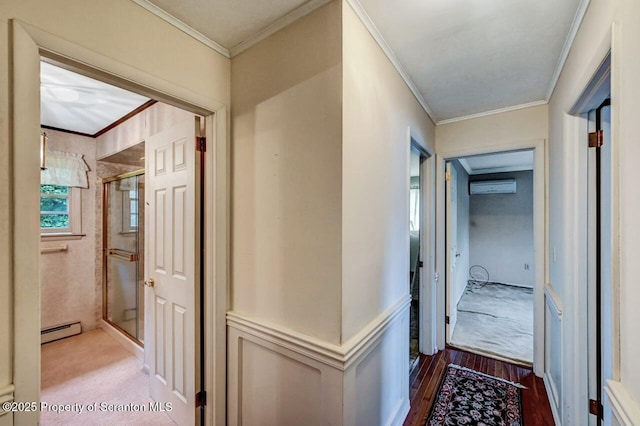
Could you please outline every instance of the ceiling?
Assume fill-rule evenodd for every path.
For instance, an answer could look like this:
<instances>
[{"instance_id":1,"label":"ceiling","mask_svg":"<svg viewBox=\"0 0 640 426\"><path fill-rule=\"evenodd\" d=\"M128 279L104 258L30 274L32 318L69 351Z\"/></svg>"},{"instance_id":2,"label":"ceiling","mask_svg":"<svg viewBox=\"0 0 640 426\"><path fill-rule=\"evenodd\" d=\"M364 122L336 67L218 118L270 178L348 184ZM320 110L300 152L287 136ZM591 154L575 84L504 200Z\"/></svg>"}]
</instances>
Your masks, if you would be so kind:
<instances>
[{"instance_id":1,"label":"ceiling","mask_svg":"<svg viewBox=\"0 0 640 426\"><path fill-rule=\"evenodd\" d=\"M391 5L388 0L346 0L365 22L434 122L439 124L468 117L545 103L549 99L589 0L407 0ZM132 0L224 54L232 56L312 10L328 2L328 0L247 0L239 2L234 0L181 0Z\"/></svg>"},{"instance_id":2,"label":"ceiling","mask_svg":"<svg viewBox=\"0 0 640 426\"><path fill-rule=\"evenodd\" d=\"M64 69L45 62L41 62L41 125L93 136L128 114L150 101L150 99L125 90Z\"/></svg>"},{"instance_id":3,"label":"ceiling","mask_svg":"<svg viewBox=\"0 0 640 426\"><path fill-rule=\"evenodd\" d=\"M533 150L525 150L523 151L517 151L466 157L458 159L460 163L465 169L469 175L509 172L529 170L533 170L534 163Z\"/></svg>"}]
</instances>

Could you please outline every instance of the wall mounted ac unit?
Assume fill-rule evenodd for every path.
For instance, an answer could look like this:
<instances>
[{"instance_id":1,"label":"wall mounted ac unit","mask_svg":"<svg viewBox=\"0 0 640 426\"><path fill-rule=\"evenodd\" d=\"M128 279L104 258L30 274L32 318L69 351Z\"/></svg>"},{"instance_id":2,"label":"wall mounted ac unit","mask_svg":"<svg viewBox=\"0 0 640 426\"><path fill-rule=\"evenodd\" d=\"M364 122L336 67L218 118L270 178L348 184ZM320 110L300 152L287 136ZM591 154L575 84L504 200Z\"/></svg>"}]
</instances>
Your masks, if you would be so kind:
<instances>
[{"instance_id":1,"label":"wall mounted ac unit","mask_svg":"<svg viewBox=\"0 0 640 426\"><path fill-rule=\"evenodd\" d=\"M501 179L503 180L498 180L480 181L470 182L470 195L500 194L511 194L516 193L516 179Z\"/></svg>"}]
</instances>

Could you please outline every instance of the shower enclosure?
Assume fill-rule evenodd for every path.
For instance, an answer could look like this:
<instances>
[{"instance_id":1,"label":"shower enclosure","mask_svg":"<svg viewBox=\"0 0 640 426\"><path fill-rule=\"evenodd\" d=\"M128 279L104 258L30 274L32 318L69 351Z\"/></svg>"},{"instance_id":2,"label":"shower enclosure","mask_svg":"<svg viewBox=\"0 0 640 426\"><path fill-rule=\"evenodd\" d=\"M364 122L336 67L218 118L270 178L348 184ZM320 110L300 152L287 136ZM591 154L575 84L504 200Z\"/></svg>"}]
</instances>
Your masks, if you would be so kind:
<instances>
[{"instance_id":1,"label":"shower enclosure","mask_svg":"<svg viewBox=\"0 0 640 426\"><path fill-rule=\"evenodd\" d=\"M143 280L144 266L144 169L116 176L111 178L103 179L103 318L137 343L143 346L144 332L144 284Z\"/></svg>"}]
</instances>

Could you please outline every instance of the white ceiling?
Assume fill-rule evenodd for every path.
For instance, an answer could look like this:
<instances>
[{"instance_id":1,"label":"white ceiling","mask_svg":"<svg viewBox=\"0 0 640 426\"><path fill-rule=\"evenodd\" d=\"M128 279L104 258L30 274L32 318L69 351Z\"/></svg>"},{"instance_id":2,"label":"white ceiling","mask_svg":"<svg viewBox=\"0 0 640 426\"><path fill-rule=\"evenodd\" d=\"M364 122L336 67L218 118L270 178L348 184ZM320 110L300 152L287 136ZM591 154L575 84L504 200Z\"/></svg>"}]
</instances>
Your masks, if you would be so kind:
<instances>
[{"instance_id":1,"label":"white ceiling","mask_svg":"<svg viewBox=\"0 0 640 426\"><path fill-rule=\"evenodd\" d=\"M406 7L390 7L387 0L360 0L363 7L430 107L435 122L546 100L567 39L581 0L414 0L406 2Z\"/></svg>"},{"instance_id":2,"label":"white ceiling","mask_svg":"<svg viewBox=\"0 0 640 426\"><path fill-rule=\"evenodd\" d=\"M246 0L242 1L232 0L183 0L179 1L171 0L133 0L142 5L151 4L192 28L229 51L239 44L288 14L308 3L315 3L319 5L326 2L303 0Z\"/></svg>"},{"instance_id":3,"label":"white ceiling","mask_svg":"<svg viewBox=\"0 0 640 426\"><path fill-rule=\"evenodd\" d=\"M41 62L41 125L72 131L89 135L94 135L150 100L150 99L125 90L64 69L45 62Z\"/></svg>"},{"instance_id":4,"label":"white ceiling","mask_svg":"<svg viewBox=\"0 0 640 426\"><path fill-rule=\"evenodd\" d=\"M471 156L458 159L460 163L465 169L469 175L520 171L529 170L533 170L533 151L529 150L517 151L484 155Z\"/></svg>"},{"instance_id":5,"label":"white ceiling","mask_svg":"<svg viewBox=\"0 0 640 426\"><path fill-rule=\"evenodd\" d=\"M554 86L589 0L405 0L399 3L386 0L347 0L367 24L434 121L438 123L480 114L547 102ZM296 18L326 3L329 0L246 0L239 2L235 0L181 0L132 0L228 56L235 54Z\"/></svg>"}]
</instances>

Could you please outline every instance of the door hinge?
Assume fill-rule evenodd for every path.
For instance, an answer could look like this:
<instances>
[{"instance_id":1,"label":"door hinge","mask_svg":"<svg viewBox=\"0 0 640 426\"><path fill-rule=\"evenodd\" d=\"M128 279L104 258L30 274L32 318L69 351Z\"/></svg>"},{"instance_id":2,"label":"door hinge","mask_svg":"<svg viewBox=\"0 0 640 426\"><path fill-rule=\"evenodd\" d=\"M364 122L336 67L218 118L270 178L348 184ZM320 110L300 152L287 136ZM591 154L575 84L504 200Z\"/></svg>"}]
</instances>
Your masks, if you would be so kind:
<instances>
[{"instance_id":1,"label":"door hinge","mask_svg":"<svg viewBox=\"0 0 640 426\"><path fill-rule=\"evenodd\" d=\"M445 175L445 179L446 181L450 181L451 179L451 174L450 172L446 172Z\"/></svg>"},{"instance_id":2,"label":"door hinge","mask_svg":"<svg viewBox=\"0 0 640 426\"><path fill-rule=\"evenodd\" d=\"M206 152L206 137L196 137L196 151L201 152Z\"/></svg>"},{"instance_id":3,"label":"door hinge","mask_svg":"<svg viewBox=\"0 0 640 426\"><path fill-rule=\"evenodd\" d=\"M423 268L424 266L424 265L423 261L419 261L418 263L418 267Z\"/></svg>"},{"instance_id":4,"label":"door hinge","mask_svg":"<svg viewBox=\"0 0 640 426\"><path fill-rule=\"evenodd\" d=\"M589 399L589 410L590 414L600 417L602 416L603 412L603 407L598 400Z\"/></svg>"},{"instance_id":5,"label":"door hinge","mask_svg":"<svg viewBox=\"0 0 640 426\"><path fill-rule=\"evenodd\" d=\"M197 393L196 394L195 400L196 404L196 408L198 407L202 407L207 405L207 396L206 391L201 391Z\"/></svg>"},{"instance_id":6,"label":"door hinge","mask_svg":"<svg viewBox=\"0 0 640 426\"><path fill-rule=\"evenodd\" d=\"M589 136L589 145L588 143L589 148L598 148L602 147L603 143L604 135L604 131L602 130L597 130L599 131L589 133L588 138Z\"/></svg>"},{"instance_id":7,"label":"door hinge","mask_svg":"<svg viewBox=\"0 0 640 426\"><path fill-rule=\"evenodd\" d=\"M445 322L446 324L450 324L450 317L448 316L445 317Z\"/></svg>"}]
</instances>

